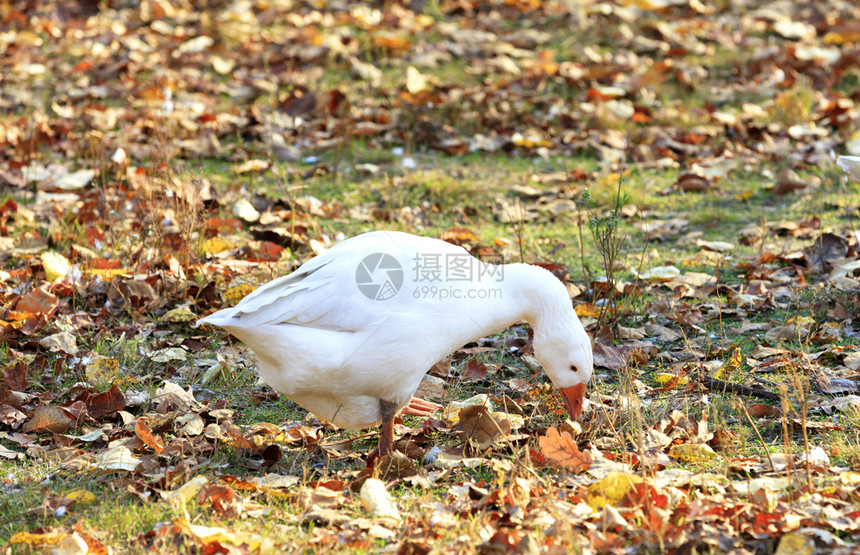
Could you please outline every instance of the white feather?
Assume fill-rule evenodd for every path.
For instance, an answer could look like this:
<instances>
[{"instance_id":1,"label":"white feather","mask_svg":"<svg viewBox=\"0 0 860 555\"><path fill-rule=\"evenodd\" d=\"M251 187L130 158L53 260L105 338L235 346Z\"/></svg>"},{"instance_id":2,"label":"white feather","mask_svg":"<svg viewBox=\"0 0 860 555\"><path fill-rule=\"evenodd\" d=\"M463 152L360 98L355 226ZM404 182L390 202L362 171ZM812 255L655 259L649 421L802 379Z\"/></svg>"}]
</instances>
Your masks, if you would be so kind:
<instances>
[{"instance_id":1,"label":"white feather","mask_svg":"<svg viewBox=\"0 0 860 555\"><path fill-rule=\"evenodd\" d=\"M564 285L543 268L522 264L494 266L479 261L462 248L442 241L398 232L381 231L364 234L339 243L321 255L308 261L294 272L262 286L237 304L198 321L222 327L246 343L259 356L261 376L267 383L319 417L343 428L364 428L380 423L380 399L396 404L398 411L408 403L425 373L438 361L468 342L496 332L524 319L534 325L536 356L557 388L586 383L592 374L592 351L589 337L576 316ZM388 277L392 287L376 299L368 288ZM395 267L378 269L370 276L361 270L382 259L396 263ZM426 272L436 259L440 262L440 279L428 281ZM454 262L464 272L448 275Z\"/></svg>"}]
</instances>

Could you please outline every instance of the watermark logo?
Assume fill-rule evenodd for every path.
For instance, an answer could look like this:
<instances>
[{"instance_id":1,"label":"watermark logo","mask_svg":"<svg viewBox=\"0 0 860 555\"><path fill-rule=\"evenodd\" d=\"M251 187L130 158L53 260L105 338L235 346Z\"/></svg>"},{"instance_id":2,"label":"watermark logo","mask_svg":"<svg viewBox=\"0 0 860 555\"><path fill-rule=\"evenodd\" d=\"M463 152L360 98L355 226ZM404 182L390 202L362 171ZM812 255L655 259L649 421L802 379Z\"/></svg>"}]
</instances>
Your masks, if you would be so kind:
<instances>
[{"instance_id":1,"label":"watermark logo","mask_svg":"<svg viewBox=\"0 0 860 555\"><path fill-rule=\"evenodd\" d=\"M418 282L448 282L503 281L504 277L504 267L500 256L498 260L489 260L499 264L489 264L479 260L466 253L443 254L437 253L417 253L413 259L413 281Z\"/></svg>"},{"instance_id":2,"label":"watermark logo","mask_svg":"<svg viewBox=\"0 0 860 555\"><path fill-rule=\"evenodd\" d=\"M355 277L357 288L368 298L374 300L387 300L395 296L403 285L404 277L404 270L396 258L386 253L373 253L363 258L357 267Z\"/></svg>"}]
</instances>

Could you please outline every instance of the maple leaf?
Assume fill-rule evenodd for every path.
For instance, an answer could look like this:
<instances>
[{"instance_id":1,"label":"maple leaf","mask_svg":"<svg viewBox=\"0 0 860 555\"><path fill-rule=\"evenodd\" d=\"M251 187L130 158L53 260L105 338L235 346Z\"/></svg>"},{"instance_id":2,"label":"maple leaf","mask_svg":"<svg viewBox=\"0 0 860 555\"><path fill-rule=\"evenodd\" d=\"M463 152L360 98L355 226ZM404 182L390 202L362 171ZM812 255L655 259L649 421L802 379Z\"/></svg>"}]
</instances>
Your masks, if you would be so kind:
<instances>
[{"instance_id":1,"label":"maple leaf","mask_svg":"<svg viewBox=\"0 0 860 555\"><path fill-rule=\"evenodd\" d=\"M546 457L549 461L570 471L576 472L585 471L591 466L592 460L590 453L586 451L580 451L575 442L569 433L565 431L560 433L555 427L550 427L544 436L539 437L539 441L542 455Z\"/></svg>"}]
</instances>

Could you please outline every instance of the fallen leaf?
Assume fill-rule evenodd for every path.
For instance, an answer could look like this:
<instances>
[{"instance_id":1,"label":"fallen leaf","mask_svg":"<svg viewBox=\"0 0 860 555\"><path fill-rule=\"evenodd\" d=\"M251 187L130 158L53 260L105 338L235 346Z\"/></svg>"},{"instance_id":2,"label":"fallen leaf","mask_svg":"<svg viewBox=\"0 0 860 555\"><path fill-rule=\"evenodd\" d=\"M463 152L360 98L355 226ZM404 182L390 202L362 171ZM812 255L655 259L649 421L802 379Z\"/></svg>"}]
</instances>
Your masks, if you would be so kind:
<instances>
[{"instance_id":1,"label":"fallen leaf","mask_svg":"<svg viewBox=\"0 0 860 555\"><path fill-rule=\"evenodd\" d=\"M750 415L755 418L770 417L782 417L782 411L778 407L770 405L756 403L751 405L747 409Z\"/></svg>"},{"instance_id":2,"label":"fallen leaf","mask_svg":"<svg viewBox=\"0 0 860 555\"><path fill-rule=\"evenodd\" d=\"M88 381L94 385L98 386L112 384L115 380L119 378L119 363L116 359L105 357L100 357L88 363L85 368L85 375Z\"/></svg>"},{"instance_id":3,"label":"fallen leaf","mask_svg":"<svg viewBox=\"0 0 860 555\"><path fill-rule=\"evenodd\" d=\"M669 281L680 276L680 270L674 266L658 266L637 274L638 279L649 281L655 281L660 282Z\"/></svg>"},{"instance_id":4,"label":"fallen leaf","mask_svg":"<svg viewBox=\"0 0 860 555\"><path fill-rule=\"evenodd\" d=\"M511 425L507 419L494 417L485 405L476 405L463 408L459 412L459 418L455 429L462 431L467 439L476 443L479 448L485 449L500 439L504 438L511 433Z\"/></svg>"},{"instance_id":5,"label":"fallen leaf","mask_svg":"<svg viewBox=\"0 0 860 555\"><path fill-rule=\"evenodd\" d=\"M400 520L400 514L396 504L381 480L374 478L368 478L361 487L360 492L360 499L365 509L371 516L389 518Z\"/></svg>"},{"instance_id":6,"label":"fallen leaf","mask_svg":"<svg viewBox=\"0 0 860 555\"><path fill-rule=\"evenodd\" d=\"M789 168L786 168L781 171L774 186L773 191L775 195L784 195L793 192L805 189L808 185L797 173Z\"/></svg>"},{"instance_id":7,"label":"fallen leaf","mask_svg":"<svg viewBox=\"0 0 860 555\"><path fill-rule=\"evenodd\" d=\"M106 414L113 412L124 410L127 405L125 397L122 391L116 386L112 386L109 390L95 395L89 396L85 401L88 413L93 419L97 420Z\"/></svg>"},{"instance_id":8,"label":"fallen leaf","mask_svg":"<svg viewBox=\"0 0 860 555\"><path fill-rule=\"evenodd\" d=\"M173 508L178 508L183 506L196 496L200 491L209 481L206 476L198 475L193 478L175 490L166 492L162 492L162 496Z\"/></svg>"},{"instance_id":9,"label":"fallen leaf","mask_svg":"<svg viewBox=\"0 0 860 555\"><path fill-rule=\"evenodd\" d=\"M823 393L832 395L837 394L852 393L856 393L860 388L855 380L851 380L830 375L822 372L815 375L814 380L817 387Z\"/></svg>"},{"instance_id":10,"label":"fallen leaf","mask_svg":"<svg viewBox=\"0 0 860 555\"><path fill-rule=\"evenodd\" d=\"M38 287L33 289L28 293L21 297L15 306L15 310L31 314L45 314L48 318L52 316L58 307L59 299L54 295L48 292L45 287Z\"/></svg>"},{"instance_id":11,"label":"fallen leaf","mask_svg":"<svg viewBox=\"0 0 860 555\"><path fill-rule=\"evenodd\" d=\"M57 433L64 433L74 425L74 420L68 416L62 408L57 406L40 406L35 409L32 418L24 424L23 429L24 433L39 432L43 432L47 431Z\"/></svg>"},{"instance_id":12,"label":"fallen leaf","mask_svg":"<svg viewBox=\"0 0 860 555\"><path fill-rule=\"evenodd\" d=\"M154 434L147 424L147 416L141 416L137 421L135 427L135 432L138 438L148 447L154 450L157 454L161 454L164 448L162 439Z\"/></svg>"},{"instance_id":13,"label":"fallen leaf","mask_svg":"<svg viewBox=\"0 0 860 555\"><path fill-rule=\"evenodd\" d=\"M47 281L52 282L58 278L63 278L69 273L71 266L69 262L62 254L51 251L47 251L41 254L42 265L45 272Z\"/></svg>"},{"instance_id":14,"label":"fallen leaf","mask_svg":"<svg viewBox=\"0 0 860 555\"><path fill-rule=\"evenodd\" d=\"M710 187L710 181L705 177L694 174L683 174L677 178L676 186L683 191L688 192L700 192L707 191Z\"/></svg>"},{"instance_id":15,"label":"fallen leaf","mask_svg":"<svg viewBox=\"0 0 860 555\"><path fill-rule=\"evenodd\" d=\"M613 471L608 473L600 480L588 486L588 493L587 502L590 507L595 510L600 509L608 505L617 505L634 486L643 482L642 478L638 476L621 472Z\"/></svg>"},{"instance_id":16,"label":"fallen leaf","mask_svg":"<svg viewBox=\"0 0 860 555\"><path fill-rule=\"evenodd\" d=\"M717 455L709 445L700 443L684 443L672 445L669 451L669 456L687 462L707 462L713 460Z\"/></svg>"},{"instance_id":17,"label":"fallen leaf","mask_svg":"<svg viewBox=\"0 0 860 555\"><path fill-rule=\"evenodd\" d=\"M555 427L547 428L546 435L538 437L541 448L541 453L551 462L572 472L581 472L589 469L592 463L592 459L590 453L586 451L584 452L579 450L575 442L568 432L559 433Z\"/></svg>"},{"instance_id":18,"label":"fallen leaf","mask_svg":"<svg viewBox=\"0 0 860 555\"><path fill-rule=\"evenodd\" d=\"M141 462L139 458L135 457L129 449L125 445L121 445L109 449L96 455L94 463L97 468L106 471L122 471L133 472Z\"/></svg>"},{"instance_id":19,"label":"fallen leaf","mask_svg":"<svg viewBox=\"0 0 860 555\"><path fill-rule=\"evenodd\" d=\"M74 356L78 353L75 336L69 332L61 332L42 338L39 342L40 346L52 352L62 352L66 354Z\"/></svg>"}]
</instances>

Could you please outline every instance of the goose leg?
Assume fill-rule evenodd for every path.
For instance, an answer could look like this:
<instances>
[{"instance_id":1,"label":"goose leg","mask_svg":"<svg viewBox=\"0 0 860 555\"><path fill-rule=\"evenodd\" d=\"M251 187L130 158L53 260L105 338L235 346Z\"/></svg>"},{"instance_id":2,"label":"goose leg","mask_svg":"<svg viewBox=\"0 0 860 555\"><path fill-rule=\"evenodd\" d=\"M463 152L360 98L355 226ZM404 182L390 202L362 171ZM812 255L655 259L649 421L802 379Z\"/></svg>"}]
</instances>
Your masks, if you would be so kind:
<instances>
[{"instance_id":1,"label":"goose leg","mask_svg":"<svg viewBox=\"0 0 860 555\"><path fill-rule=\"evenodd\" d=\"M366 468L374 468L377 458L381 459L386 456L394 453L394 417L396 413L396 404L381 399L379 400L381 419L382 420L378 445L367 455Z\"/></svg>"},{"instance_id":2,"label":"goose leg","mask_svg":"<svg viewBox=\"0 0 860 555\"><path fill-rule=\"evenodd\" d=\"M380 458L392 454L394 450L394 419L396 408L396 404L380 399L380 410L382 422L378 447L378 455Z\"/></svg>"},{"instance_id":3,"label":"goose leg","mask_svg":"<svg viewBox=\"0 0 860 555\"><path fill-rule=\"evenodd\" d=\"M441 405L421 399L422 398L413 397L408 405L401 410L401 413L407 415L412 415L425 417L429 416L432 412L442 409Z\"/></svg>"}]
</instances>

